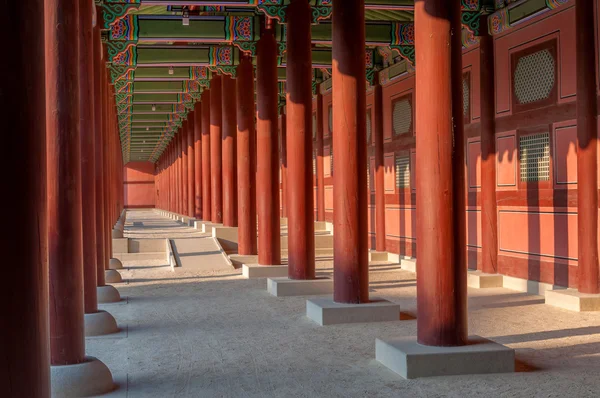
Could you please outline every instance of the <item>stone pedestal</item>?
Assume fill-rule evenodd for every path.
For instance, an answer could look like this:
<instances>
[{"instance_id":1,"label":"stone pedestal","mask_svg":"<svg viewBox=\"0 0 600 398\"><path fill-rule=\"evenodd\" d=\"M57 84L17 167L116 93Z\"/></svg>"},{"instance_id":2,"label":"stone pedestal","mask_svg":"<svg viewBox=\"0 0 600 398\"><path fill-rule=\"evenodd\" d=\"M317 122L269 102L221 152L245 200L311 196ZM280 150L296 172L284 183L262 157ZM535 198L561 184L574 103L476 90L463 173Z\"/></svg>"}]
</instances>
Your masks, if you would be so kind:
<instances>
[{"instance_id":1,"label":"stone pedestal","mask_svg":"<svg viewBox=\"0 0 600 398\"><path fill-rule=\"evenodd\" d=\"M124 237L123 232L121 229L115 228L113 229L112 230L112 237L113 239L117 238L122 238Z\"/></svg>"},{"instance_id":2,"label":"stone pedestal","mask_svg":"<svg viewBox=\"0 0 600 398\"><path fill-rule=\"evenodd\" d=\"M294 280L287 278L269 278L267 282L267 289L270 294L277 297L296 296L321 295L329 295L333 294L333 280L328 278L319 278L312 280Z\"/></svg>"},{"instance_id":3,"label":"stone pedestal","mask_svg":"<svg viewBox=\"0 0 600 398\"><path fill-rule=\"evenodd\" d=\"M288 272L288 267L280 265L272 265L270 266L254 264L243 264L242 269L242 273L244 278L248 279L261 278L268 278L283 277L287 276Z\"/></svg>"},{"instance_id":4,"label":"stone pedestal","mask_svg":"<svg viewBox=\"0 0 600 398\"><path fill-rule=\"evenodd\" d=\"M414 258L404 258L400 260L401 267L402 269L408 271L415 273L417 272L416 259Z\"/></svg>"},{"instance_id":5,"label":"stone pedestal","mask_svg":"<svg viewBox=\"0 0 600 398\"><path fill-rule=\"evenodd\" d=\"M107 335L108 334L118 333L119 331L115 318L109 313L105 311L99 310L98 312L84 315L85 329L85 335L86 337Z\"/></svg>"},{"instance_id":6,"label":"stone pedestal","mask_svg":"<svg viewBox=\"0 0 600 398\"><path fill-rule=\"evenodd\" d=\"M514 372L514 350L478 336L470 336L468 345L457 347L442 347L426 346L418 344L415 337L408 337L385 341L376 339L376 360L406 379L411 379L423 377Z\"/></svg>"},{"instance_id":7,"label":"stone pedestal","mask_svg":"<svg viewBox=\"0 0 600 398\"><path fill-rule=\"evenodd\" d=\"M109 261L109 269L114 270L122 269L124 268L122 262L119 260L115 258L111 258Z\"/></svg>"},{"instance_id":8,"label":"stone pedestal","mask_svg":"<svg viewBox=\"0 0 600 398\"><path fill-rule=\"evenodd\" d=\"M369 254L369 261L372 262L383 262L388 261L388 253L386 252L370 251Z\"/></svg>"},{"instance_id":9,"label":"stone pedestal","mask_svg":"<svg viewBox=\"0 0 600 398\"><path fill-rule=\"evenodd\" d=\"M600 294L589 294L581 293L574 289L563 289L559 290L549 290L545 292L545 303L549 305L568 310L577 312L600 311Z\"/></svg>"},{"instance_id":10,"label":"stone pedestal","mask_svg":"<svg viewBox=\"0 0 600 398\"><path fill-rule=\"evenodd\" d=\"M105 270L105 282L108 283L119 283L123 282L121 274L118 271L110 269L112 270Z\"/></svg>"},{"instance_id":11,"label":"stone pedestal","mask_svg":"<svg viewBox=\"0 0 600 398\"><path fill-rule=\"evenodd\" d=\"M370 303L358 304L349 304L335 303L331 297L327 298L318 298L307 300L306 305L307 316L314 321L322 326L335 324L398 321L400 316L400 305L378 298L371 298Z\"/></svg>"},{"instance_id":12,"label":"stone pedestal","mask_svg":"<svg viewBox=\"0 0 600 398\"><path fill-rule=\"evenodd\" d=\"M97 299L99 304L111 303L120 302L121 298L120 294L117 289L110 285L103 286L97 286Z\"/></svg>"},{"instance_id":13,"label":"stone pedestal","mask_svg":"<svg viewBox=\"0 0 600 398\"><path fill-rule=\"evenodd\" d=\"M51 366L51 396L55 398L62 398L95 396L107 393L114 390L115 386L113 382L112 375L110 371L106 365L94 357L86 357L86 361L80 364L59 366Z\"/></svg>"},{"instance_id":14,"label":"stone pedestal","mask_svg":"<svg viewBox=\"0 0 600 398\"><path fill-rule=\"evenodd\" d=\"M467 275L467 281L468 287L477 288L490 288L503 287L503 276L498 274L487 274L480 271L469 271Z\"/></svg>"}]
</instances>

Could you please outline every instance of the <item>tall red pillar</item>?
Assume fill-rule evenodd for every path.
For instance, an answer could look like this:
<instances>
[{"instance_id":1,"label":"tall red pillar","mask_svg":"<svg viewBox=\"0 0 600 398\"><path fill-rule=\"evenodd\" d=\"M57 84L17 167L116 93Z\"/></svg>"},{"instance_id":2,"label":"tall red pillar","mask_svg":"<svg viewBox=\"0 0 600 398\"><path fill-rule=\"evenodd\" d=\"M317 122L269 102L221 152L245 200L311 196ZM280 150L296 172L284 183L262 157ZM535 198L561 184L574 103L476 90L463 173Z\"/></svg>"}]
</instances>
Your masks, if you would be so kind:
<instances>
[{"instance_id":1,"label":"tall red pillar","mask_svg":"<svg viewBox=\"0 0 600 398\"><path fill-rule=\"evenodd\" d=\"M285 124L287 128L283 135L287 142L287 182L286 202L288 221L288 275L290 279L315 279L314 209L312 159L312 62L311 45L311 25L312 11L308 2L301 0L292 0L287 9L288 34L287 39L287 86Z\"/></svg>"},{"instance_id":2,"label":"tall red pillar","mask_svg":"<svg viewBox=\"0 0 600 398\"><path fill-rule=\"evenodd\" d=\"M201 94L202 134L202 219L205 221L212 221L211 192L211 161L210 118L210 90L206 90Z\"/></svg>"},{"instance_id":3,"label":"tall red pillar","mask_svg":"<svg viewBox=\"0 0 600 398\"><path fill-rule=\"evenodd\" d=\"M317 89L316 124L317 128L316 137L316 158L317 180L317 221L325 221L325 205L324 192L325 188L324 181L324 155L323 151L324 125L323 127L324 120L323 97L320 91L320 84Z\"/></svg>"},{"instance_id":4,"label":"tall red pillar","mask_svg":"<svg viewBox=\"0 0 600 398\"><path fill-rule=\"evenodd\" d=\"M211 79L210 100L210 138L211 160L211 192L212 196L211 201L212 208L211 217L212 222L218 224L223 224L222 180L222 108L221 97L222 93L221 82L221 76L216 75Z\"/></svg>"},{"instance_id":5,"label":"tall red pillar","mask_svg":"<svg viewBox=\"0 0 600 398\"><path fill-rule=\"evenodd\" d=\"M364 0L334 0L333 27L333 113L334 180L333 187L334 229L334 301L340 303L365 303L369 302L368 283L368 233L367 212L368 208L366 170L366 71L365 62L356 62L365 58L365 39Z\"/></svg>"},{"instance_id":6,"label":"tall red pillar","mask_svg":"<svg viewBox=\"0 0 600 398\"><path fill-rule=\"evenodd\" d=\"M202 211L202 123L202 116L201 103L198 101L195 105L194 116L194 136L193 134L194 143L194 216L197 220L201 220L203 216Z\"/></svg>"},{"instance_id":7,"label":"tall red pillar","mask_svg":"<svg viewBox=\"0 0 600 398\"><path fill-rule=\"evenodd\" d=\"M481 113L481 199L482 271L489 274L497 274L498 248L497 208L496 193L496 148L495 125L495 78L494 45L493 37L488 33L487 29L483 29L480 38L480 79ZM482 18L483 26L487 26L487 18Z\"/></svg>"},{"instance_id":8,"label":"tall red pillar","mask_svg":"<svg viewBox=\"0 0 600 398\"><path fill-rule=\"evenodd\" d=\"M41 0L23 0L15 2L6 2L0 18L0 32L5 37L18 37L18 40L6 40L5 49L11 56L11 61L2 63L1 70L7 77L0 84L0 105L3 111L6 131L15 132L4 137L4 150L0 162L3 170L7 170L4 181L7 187L19 187L19 195L5 195L5 205L8 210L3 217L10 229L10 239L3 239L2 248L6 263L16 265L5 268L7 282L3 287L3 298L0 303L0 310L4 327L0 328L0 338L2 342L2 354L0 358L0 384L5 396L50 398L50 391L48 309L48 293L46 171L46 144L44 86L44 4Z\"/></svg>"},{"instance_id":9,"label":"tall red pillar","mask_svg":"<svg viewBox=\"0 0 600 398\"><path fill-rule=\"evenodd\" d=\"M278 123L279 139L280 167L281 203L281 217L287 218L287 190L288 186L287 179L287 136L286 115L283 109L280 109L280 114ZM288 82L289 84L289 77Z\"/></svg>"},{"instance_id":10,"label":"tall red pillar","mask_svg":"<svg viewBox=\"0 0 600 398\"><path fill-rule=\"evenodd\" d=\"M386 252L386 233L385 210L384 161L383 124L383 97L382 88L379 82L379 76L376 76L376 80L373 91L374 95L373 112L373 135L375 151L375 214L376 236L376 250L382 252Z\"/></svg>"},{"instance_id":11,"label":"tall red pillar","mask_svg":"<svg viewBox=\"0 0 600 398\"><path fill-rule=\"evenodd\" d=\"M178 197L178 208L177 213L180 215L184 213L184 183L183 154L183 146L182 133L184 129L183 125L178 131L177 138L177 152L178 160L177 158L178 168L178 173L177 178L178 187L177 191Z\"/></svg>"},{"instance_id":12,"label":"tall red pillar","mask_svg":"<svg viewBox=\"0 0 600 398\"><path fill-rule=\"evenodd\" d=\"M194 111L191 111L188 116L187 130L185 133L186 137L187 153L188 160L187 187L188 194L187 199L187 214L190 218L195 216L195 152L194 140L195 120Z\"/></svg>"},{"instance_id":13,"label":"tall red pillar","mask_svg":"<svg viewBox=\"0 0 600 398\"><path fill-rule=\"evenodd\" d=\"M236 87L237 97L237 139L238 183L238 254L243 255L252 255L257 254L257 227L256 204L256 140L254 122L255 115L254 92L254 71L250 56L242 55L237 71Z\"/></svg>"},{"instance_id":14,"label":"tall red pillar","mask_svg":"<svg viewBox=\"0 0 600 398\"><path fill-rule=\"evenodd\" d=\"M258 225L258 261L260 265L281 265L281 260L278 167L279 163L278 148L278 99L277 76L277 46L271 21L267 20L266 27L262 32L257 47L257 164L256 182Z\"/></svg>"},{"instance_id":15,"label":"tall red pillar","mask_svg":"<svg viewBox=\"0 0 600 398\"><path fill-rule=\"evenodd\" d=\"M577 198L578 210L578 285L580 293L596 294L600 293L599 284L598 233L598 160L597 103L596 90L597 86L596 69L595 22L597 18L593 2L576 0L576 50L577 72L577 148L578 194Z\"/></svg>"},{"instance_id":16,"label":"tall red pillar","mask_svg":"<svg viewBox=\"0 0 600 398\"><path fill-rule=\"evenodd\" d=\"M48 232L50 291L50 330L51 364L56 366L78 364L85 361L82 242L81 163L79 119L79 65L77 39L79 30L78 23L78 0L51 0L44 3L46 35L46 128L47 132Z\"/></svg>"},{"instance_id":17,"label":"tall red pillar","mask_svg":"<svg viewBox=\"0 0 600 398\"><path fill-rule=\"evenodd\" d=\"M416 76L416 128L418 132L416 139L416 194L417 238L417 305L418 309L417 326L417 339L420 344L432 346L463 346L467 339L466 276L466 237L464 157L464 135L462 103L462 57L460 7L460 1L426 0L415 3L415 32L416 60L419 70ZM436 106L430 106L432 97L436 102Z\"/></svg>"},{"instance_id":18,"label":"tall red pillar","mask_svg":"<svg viewBox=\"0 0 600 398\"><path fill-rule=\"evenodd\" d=\"M236 157L237 153L236 88L236 81L225 74L221 79L223 96L221 96L222 104L222 186L223 192L222 196L223 202L223 223L225 227L237 227L238 223L237 210L237 161Z\"/></svg>"},{"instance_id":19,"label":"tall red pillar","mask_svg":"<svg viewBox=\"0 0 600 398\"><path fill-rule=\"evenodd\" d=\"M181 206L182 206L180 214L184 215L188 215L188 199L189 195L188 188L188 168L189 164L188 159L188 143L187 141L189 120L184 120L180 133L180 143L182 168L181 179L182 177L181 186Z\"/></svg>"},{"instance_id":20,"label":"tall red pillar","mask_svg":"<svg viewBox=\"0 0 600 398\"><path fill-rule=\"evenodd\" d=\"M103 146L102 133L105 124L103 116L104 96L103 74L105 73L105 67L102 61L101 23L99 18L94 29L94 46L93 50L94 66L94 120L95 128L94 133L95 159L95 197L96 211L95 215L96 235L97 273L97 287L105 286L105 271L108 265L108 258L106 258L104 222L104 203L103 158L104 144ZM101 15L102 7L96 6L96 16Z\"/></svg>"}]
</instances>

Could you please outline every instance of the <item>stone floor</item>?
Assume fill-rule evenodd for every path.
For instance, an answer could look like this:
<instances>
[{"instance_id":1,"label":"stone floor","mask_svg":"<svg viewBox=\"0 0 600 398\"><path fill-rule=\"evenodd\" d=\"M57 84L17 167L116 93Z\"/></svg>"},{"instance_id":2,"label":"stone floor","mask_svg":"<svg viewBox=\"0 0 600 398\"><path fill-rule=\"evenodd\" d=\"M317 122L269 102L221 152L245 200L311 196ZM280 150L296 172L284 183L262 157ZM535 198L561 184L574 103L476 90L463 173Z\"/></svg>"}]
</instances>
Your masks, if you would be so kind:
<instances>
[{"instance_id":1,"label":"stone floor","mask_svg":"<svg viewBox=\"0 0 600 398\"><path fill-rule=\"evenodd\" d=\"M266 293L266 280L242 280L240 270L212 271L178 269L174 272L160 261L126 262L122 274L127 283L116 285L124 299L121 303L100 306L114 315L122 329L120 334L109 337L87 339L87 352L105 362L112 371L120 389L108 395L114 397L566 397L600 397L600 314L579 314L545 306L543 298L503 289L469 290L469 323L470 331L516 349L517 373L404 380L375 361L375 338L416 335L416 291L414 274L401 270L394 264L372 264L370 275L371 295L385 298L400 304L403 312L398 321L375 324L361 324L320 327L305 317L305 298L273 298ZM150 212L129 212L125 235L140 237L199 237L203 234ZM324 275L332 273L332 258L318 260L318 272Z\"/></svg>"}]
</instances>

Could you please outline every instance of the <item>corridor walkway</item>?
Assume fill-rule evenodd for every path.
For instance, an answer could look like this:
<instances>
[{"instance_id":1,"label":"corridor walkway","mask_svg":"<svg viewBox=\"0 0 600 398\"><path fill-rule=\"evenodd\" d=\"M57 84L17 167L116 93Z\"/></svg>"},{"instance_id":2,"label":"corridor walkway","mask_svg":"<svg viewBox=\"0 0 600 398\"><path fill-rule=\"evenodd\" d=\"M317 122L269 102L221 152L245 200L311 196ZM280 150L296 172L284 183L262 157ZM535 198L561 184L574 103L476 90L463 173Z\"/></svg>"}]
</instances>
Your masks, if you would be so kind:
<instances>
[{"instance_id":1,"label":"corridor walkway","mask_svg":"<svg viewBox=\"0 0 600 398\"><path fill-rule=\"evenodd\" d=\"M400 304L403 312L400 321L375 324L361 324L321 327L305 318L305 298L273 298L266 293L266 280L243 280L240 270L215 271L179 268L174 272L160 261L126 262L122 274L127 283L116 285L124 299L121 303L100 306L114 315L123 331L119 335L87 339L87 354L96 356L108 365L120 387L110 397L423 397L596 397L600 388L600 314L577 314L544 305L542 298L502 289L469 290L469 326L471 333L481 335L516 349L517 373L404 380L375 361L375 337L389 338L416 334L416 294L414 274L401 270L394 264L372 264L370 275L371 297L382 297ZM125 234L131 237L202 237L197 231L150 212L128 212ZM332 273L331 258L318 260L318 273L324 275Z\"/></svg>"}]
</instances>

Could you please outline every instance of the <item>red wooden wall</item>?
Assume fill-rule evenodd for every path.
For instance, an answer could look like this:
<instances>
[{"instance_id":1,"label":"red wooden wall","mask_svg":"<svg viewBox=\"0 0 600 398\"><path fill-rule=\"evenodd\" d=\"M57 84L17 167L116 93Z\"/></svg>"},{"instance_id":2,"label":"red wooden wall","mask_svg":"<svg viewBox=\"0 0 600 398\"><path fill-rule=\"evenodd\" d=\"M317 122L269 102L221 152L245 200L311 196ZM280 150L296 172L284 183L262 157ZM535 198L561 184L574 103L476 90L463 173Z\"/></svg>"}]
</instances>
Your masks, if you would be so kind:
<instances>
[{"instance_id":1,"label":"red wooden wall","mask_svg":"<svg viewBox=\"0 0 600 398\"><path fill-rule=\"evenodd\" d=\"M123 172L124 174L124 192L125 208L155 208L155 198L157 194L155 186L155 167L153 163L149 162L130 162L124 166Z\"/></svg>"}]
</instances>

